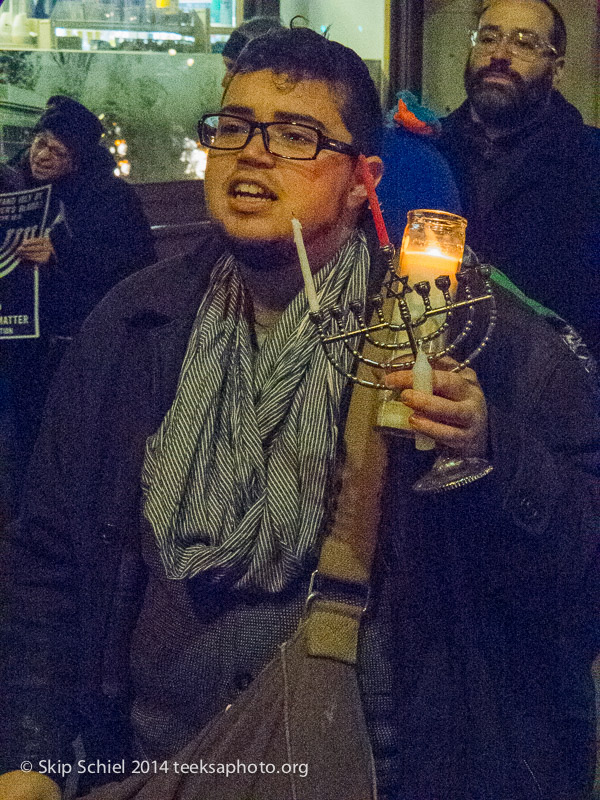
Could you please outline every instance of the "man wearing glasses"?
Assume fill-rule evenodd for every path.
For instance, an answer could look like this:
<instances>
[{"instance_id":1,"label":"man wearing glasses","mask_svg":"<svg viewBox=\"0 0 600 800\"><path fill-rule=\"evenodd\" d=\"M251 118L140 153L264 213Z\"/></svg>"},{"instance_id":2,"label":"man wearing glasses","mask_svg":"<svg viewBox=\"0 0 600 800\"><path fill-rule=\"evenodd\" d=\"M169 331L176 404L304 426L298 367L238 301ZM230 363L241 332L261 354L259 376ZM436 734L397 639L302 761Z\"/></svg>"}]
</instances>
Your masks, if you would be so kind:
<instances>
[{"instance_id":1,"label":"man wearing glasses","mask_svg":"<svg viewBox=\"0 0 600 800\"><path fill-rule=\"evenodd\" d=\"M0 764L6 770L47 760L69 762L71 742L80 734L89 761L171 758L247 686L297 627L338 480L335 471L347 380L330 368L311 321L292 235L292 215L300 221L321 307L347 306L382 286L359 217L367 197L356 154L363 153L376 180L382 167L377 152L381 120L377 92L357 54L308 30L291 30L253 39L239 56L221 108L200 121L199 138L210 150L204 188L215 229L197 252L149 268L121 283L91 315L61 368L35 454L21 522L13 532L5 568L11 579L1 691ZM498 337L481 359L482 372L436 373L436 396L407 392L416 427L458 450L491 447L495 467L489 481L438 497L419 498L408 489L422 466L410 442L390 441L388 483L383 495L381 547L360 642L358 674L382 800L519 800L576 798L589 779L590 715L586 582L593 554L596 416L587 374L549 325L519 304L504 316L506 293L499 291ZM55 800L57 788L47 775L15 772L0 776L0 798ZM407 373L395 373L392 386L408 390Z\"/></svg>"},{"instance_id":2,"label":"man wearing glasses","mask_svg":"<svg viewBox=\"0 0 600 800\"><path fill-rule=\"evenodd\" d=\"M0 735L0 769L17 771L0 777L0 797L54 800L58 788L40 769L40 760L71 761L73 740L80 734L89 760L106 762L121 758L151 759L172 756L246 687L296 629L304 605L332 494L346 379L330 367L309 318L291 219L299 220L319 296L325 307L344 305L371 292L369 247L358 220L366 201L361 152L376 183L382 170L378 151L382 122L378 93L363 62L354 52L307 29L295 29L252 40L237 63L220 111L205 116L199 124L199 138L210 150L205 182L206 202L215 227L197 252L159 265L117 288L90 319L62 365L32 468L38 474L24 500L23 516L11 547L11 609L5 660L8 715ZM37 567L24 552L36 541L41 544ZM45 475L54 453L63 466ZM34 772L17 772L25 760ZM27 576L37 574L33 590Z\"/></svg>"},{"instance_id":3,"label":"man wearing glasses","mask_svg":"<svg viewBox=\"0 0 600 800\"><path fill-rule=\"evenodd\" d=\"M545 0L494 0L486 3L471 41L472 45L465 72L466 102L444 120L440 147L455 174L463 202L463 210L469 221L467 240L481 257L500 268L527 294L555 311L576 327L597 354L600 348L600 132L584 125L580 113L556 90L564 69L567 36L564 21L554 6Z\"/></svg>"}]
</instances>

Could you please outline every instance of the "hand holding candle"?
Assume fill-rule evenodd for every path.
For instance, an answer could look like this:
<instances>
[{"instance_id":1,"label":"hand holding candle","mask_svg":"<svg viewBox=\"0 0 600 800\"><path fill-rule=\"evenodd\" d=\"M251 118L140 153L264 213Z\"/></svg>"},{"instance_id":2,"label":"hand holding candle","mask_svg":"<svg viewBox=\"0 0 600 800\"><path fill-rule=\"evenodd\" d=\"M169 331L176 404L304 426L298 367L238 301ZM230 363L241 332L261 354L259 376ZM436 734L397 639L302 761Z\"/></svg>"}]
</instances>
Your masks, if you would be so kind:
<instances>
[{"instance_id":1,"label":"hand holding candle","mask_svg":"<svg viewBox=\"0 0 600 800\"><path fill-rule=\"evenodd\" d=\"M426 280L430 285L429 300L433 308L441 308L447 305L443 293L435 287L435 279L443 275L449 276L451 280L451 294L456 285L456 274L461 263L464 248L466 219L447 212L424 209L409 211L401 249L398 271L402 277L408 276L410 286ZM414 427L408 422L408 413L406 405L385 394L381 404L380 425L398 430L408 430ZM435 352L443 349L443 330L439 331L445 320L445 316L423 319L413 331L414 339L427 339L428 345ZM418 388L419 381L424 381L422 392L433 393L428 387L432 371L423 352L417 359L413 373L416 382L414 388ZM413 291L406 294L404 299L413 322L421 318L425 309L423 300L417 292ZM431 438L417 433L417 448L430 450L433 445ZM400 325L399 310L395 305L391 320L394 325ZM404 373L410 378L412 373Z\"/></svg>"},{"instance_id":2,"label":"hand holding candle","mask_svg":"<svg viewBox=\"0 0 600 800\"><path fill-rule=\"evenodd\" d=\"M458 457L487 457L487 407L485 398L475 372L469 367L457 372L453 371L458 363L447 356L435 361L435 369L431 373L435 387L434 393L419 387L419 368L416 380L414 373L406 370L387 373L385 380L386 386L396 392L401 392L402 402L418 416L409 424L418 434L435 440L436 446L448 448ZM427 369L421 360L422 377L426 379ZM418 355L423 359L427 358L422 351Z\"/></svg>"},{"instance_id":3,"label":"hand holding candle","mask_svg":"<svg viewBox=\"0 0 600 800\"><path fill-rule=\"evenodd\" d=\"M293 231L294 240L296 247L304 281L306 295L309 307L310 313L318 313L320 309L313 277L308 260L302 234L302 228L301 224L297 218L293 216L291 220Z\"/></svg>"}]
</instances>

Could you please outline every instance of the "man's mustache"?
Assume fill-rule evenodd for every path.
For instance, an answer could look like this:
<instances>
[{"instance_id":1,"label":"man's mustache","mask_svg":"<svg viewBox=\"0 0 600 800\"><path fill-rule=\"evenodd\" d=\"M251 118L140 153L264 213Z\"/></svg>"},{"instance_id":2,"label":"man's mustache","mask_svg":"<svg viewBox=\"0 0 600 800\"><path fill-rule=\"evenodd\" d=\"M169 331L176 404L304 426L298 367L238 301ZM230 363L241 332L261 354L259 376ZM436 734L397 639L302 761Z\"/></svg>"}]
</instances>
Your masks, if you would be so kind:
<instances>
[{"instance_id":1,"label":"man's mustache","mask_svg":"<svg viewBox=\"0 0 600 800\"><path fill-rule=\"evenodd\" d=\"M500 60L497 62L492 62L489 66L482 67L475 72L472 77L473 80L478 83L482 83L487 75L496 75L500 74L511 78L511 79L515 85L520 86L523 82L522 76L517 72L511 69L508 63Z\"/></svg>"}]
</instances>

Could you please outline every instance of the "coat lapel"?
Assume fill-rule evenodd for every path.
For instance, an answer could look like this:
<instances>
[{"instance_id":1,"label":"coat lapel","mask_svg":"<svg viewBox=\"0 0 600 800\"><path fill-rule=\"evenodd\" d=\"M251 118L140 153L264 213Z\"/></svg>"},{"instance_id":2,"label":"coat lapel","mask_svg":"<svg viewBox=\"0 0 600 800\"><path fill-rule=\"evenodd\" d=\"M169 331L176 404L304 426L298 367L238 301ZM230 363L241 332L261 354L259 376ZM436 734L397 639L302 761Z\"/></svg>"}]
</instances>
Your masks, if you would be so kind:
<instances>
[{"instance_id":1,"label":"coat lapel","mask_svg":"<svg viewBox=\"0 0 600 800\"><path fill-rule=\"evenodd\" d=\"M197 309L206 290L215 255L212 241L200 256L195 253L173 262L172 281L156 284L164 290L141 296L123 317L125 331L119 361L111 378L112 384L105 410L103 428L107 436L103 446L104 456L101 472L103 505L102 517L108 523L122 525L124 520L133 520L139 506L140 476L147 437L155 432L173 401L183 358ZM219 245L215 253L222 251Z\"/></svg>"}]
</instances>

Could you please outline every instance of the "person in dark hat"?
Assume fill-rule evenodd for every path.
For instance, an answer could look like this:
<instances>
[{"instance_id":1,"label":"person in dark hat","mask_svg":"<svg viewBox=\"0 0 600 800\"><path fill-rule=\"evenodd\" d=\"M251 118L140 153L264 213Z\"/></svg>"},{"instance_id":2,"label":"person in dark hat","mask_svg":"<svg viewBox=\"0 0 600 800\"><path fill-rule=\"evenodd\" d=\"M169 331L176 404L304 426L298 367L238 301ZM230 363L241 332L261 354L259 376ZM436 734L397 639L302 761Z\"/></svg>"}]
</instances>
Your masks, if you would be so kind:
<instances>
[{"instance_id":1,"label":"person in dark hat","mask_svg":"<svg viewBox=\"0 0 600 800\"><path fill-rule=\"evenodd\" d=\"M51 184L52 188L46 235L25 241L18 251L25 265L40 267L40 338L36 340L9 340L2 343L3 372L8 375L16 421L18 464L16 471L18 484L34 445L49 383L64 351L90 311L115 284L132 272L156 261L150 226L133 188L114 175L115 164L110 152L100 143L104 128L98 117L80 103L68 97L57 95L48 99L45 111L34 128L31 145L14 165L17 189Z\"/></svg>"},{"instance_id":2,"label":"person in dark hat","mask_svg":"<svg viewBox=\"0 0 600 800\"><path fill-rule=\"evenodd\" d=\"M20 248L20 254L26 261L39 265L55 259L62 275L68 273L69 285L57 287L69 298L69 307L59 324L61 335L72 335L94 306L111 287L129 272L153 262L155 257L150 228L134 191L123 181L114 176L115 163L111 155L100 143L104 129L98 117L80 103L68 97L56 95L47 100L46 110L35 127L33 141L18 164L26 187L52 184L51 228L49 236L29 240ZM99 264L100 269L92 269L91 259ZM56 308L52 308L52 316L56 317Z\"/></svg>"}]
</instances>

